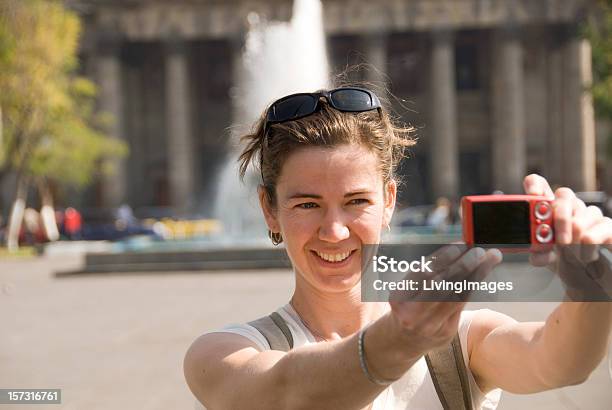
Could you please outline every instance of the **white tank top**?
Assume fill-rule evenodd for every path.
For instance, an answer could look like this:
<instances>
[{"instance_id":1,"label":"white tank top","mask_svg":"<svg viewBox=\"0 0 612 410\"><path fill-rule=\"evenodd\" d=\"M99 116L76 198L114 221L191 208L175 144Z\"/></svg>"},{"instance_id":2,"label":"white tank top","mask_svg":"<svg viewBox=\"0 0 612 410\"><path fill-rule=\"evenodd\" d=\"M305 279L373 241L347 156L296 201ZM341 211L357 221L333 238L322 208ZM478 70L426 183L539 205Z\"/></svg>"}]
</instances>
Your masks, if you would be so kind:
<instances>
[{"instance_id":1,"label":"white tank top","mask_svg":"<svg viewBox=\"0 0 612 410\"><path fill-rule=\"evenodd\" d=\"M397 381L393 383L376 397L372 410L443 410L437 394L424 357L422 357ZM462 311L458 331L464 359L466 364L474 408L474 410L483 410L496 409L500 399L501 389L495 389L485 395L479 388L469 367L469 359L467 351L467 336L472 319L476 311ZM295 347L316 343L315 338L303 323L297 313L289 303L276 310L286 322L292 334ZM228 332L244 336L257 345L260 351L270 350L270 346L264 336L255 328L247 324L230 324L220 329L204 333ZM200 403L196 401L195 410L207 410Z\"/></svg>"}]
</instances>

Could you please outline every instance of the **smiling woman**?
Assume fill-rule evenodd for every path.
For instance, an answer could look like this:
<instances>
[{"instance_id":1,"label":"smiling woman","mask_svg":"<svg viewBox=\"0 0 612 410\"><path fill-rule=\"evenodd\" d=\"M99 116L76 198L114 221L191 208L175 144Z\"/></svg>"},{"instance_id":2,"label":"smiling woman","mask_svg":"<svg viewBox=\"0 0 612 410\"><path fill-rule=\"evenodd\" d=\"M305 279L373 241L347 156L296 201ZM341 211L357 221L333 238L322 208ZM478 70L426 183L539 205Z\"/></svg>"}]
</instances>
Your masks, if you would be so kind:
<instances>
[{"instance_id":1,"label":"smiling woman","mask_svg":"<svg viewBox=\"0 0 612 410\"><path fill-rule=\"evenodd\" d=\"M260 199L270 229L281 233L297 276L296 281L306 281L311 286L337 292L348 291L356 286L360 279L361 245L378 243L382 227L388 224L395 197L395 183L387 183L388 190L383 193L383 179L377 171L377 157L364 146L346 144L333 149L315 147L296 151L287 159L276 185L276 204L268 204L265 189L260 189ZM300 303L295 296L294 304Z\"/></svg>"},{"instance_id":2,"label":"smiling woman","mask_svg":"<svg viewBox=\"0 0 612 410\"><path fill-rule=\"evenodd\" d=\"M361 301L361 259L366 245L379 243L383 229L388 226L394 210L398 184L395 170L406 148L414 144L411 128L394 124L374 93L363 88L345 87L332 90L291 95L274 102L261 117L253 133L242 137L246 146L240 158L242 178L250 165L259 167L263 180L257 191L273 244L284 242L295 273L295 290L290 301L268 317L205 333L192 344L185 357L184 369L189 388L207 409L364 409L386 410L413 409L495 409L502 388L518 393L531 393L582 381L599 359L599 345L604 346L612 314L605 304L580 308L562 304L549 323L519 323L493 310L463 311L466 302L416 302L391 300L387 303L365 303ZM498 251L475 248L464 252L454 247L439 254L460 275L490 270L501 260ZM430 353L449 348L461 383L453 399L439 397L448 379L438 377ZM568 352L556 345L556 341L574 337L574 354L587 364L562 367ZM549 187L542 177L530 176L525 179L528 193L543 195ZM582 332L573 337L572 326L582 322ZM593 340L599 341L593 353Z\"/></svg>"}]
</instances>

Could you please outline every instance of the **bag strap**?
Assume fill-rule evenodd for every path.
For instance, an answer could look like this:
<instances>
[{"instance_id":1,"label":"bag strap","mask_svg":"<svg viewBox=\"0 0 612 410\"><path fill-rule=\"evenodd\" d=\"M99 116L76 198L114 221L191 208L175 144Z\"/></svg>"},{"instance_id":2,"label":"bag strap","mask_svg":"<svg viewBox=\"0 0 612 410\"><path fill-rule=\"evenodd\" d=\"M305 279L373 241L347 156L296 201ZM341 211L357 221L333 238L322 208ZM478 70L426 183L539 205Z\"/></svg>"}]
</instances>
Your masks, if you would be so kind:
<instances>
[{"instance_id":1,"label":"bag strap","mask_svg":"<svg viewBox=\"0 0 612 410\"><path fill-rule=\"evenodd\" d=\"M453 339L450 345L428 353L425 357L433 383L444 410L472 410L473 408L467 370L464 360L458 333Z\"/></svg>"},{"instance_id":2,"label":"bag strap","mask_svg":"<svg viewBox=\"0 0 612 410\"><path fill-rule=\"evenodd\" d=\"M458 334L453 339L450 345L426 354L425 358L434 386L444 410L473 410L469 381ZM287 352L293 348L294 341L291 333L284 319L276 311L271 314L247 323L256 328L267 340L272 350L277 350Z\"/></svg>"},{"instance_id":3,"label":"bag strap","mask_svg":"<svg viewBox=\"0 0 612 410\"><path fill-rule=\"evenodd\" d=\"M268 315L247 323L256 328L266 339L270 346L271 350L277 350L287 352L293 348L294 341L289 328L283 318L277 312L273 312L269 315Z\"/></svg>"}]
</instances>

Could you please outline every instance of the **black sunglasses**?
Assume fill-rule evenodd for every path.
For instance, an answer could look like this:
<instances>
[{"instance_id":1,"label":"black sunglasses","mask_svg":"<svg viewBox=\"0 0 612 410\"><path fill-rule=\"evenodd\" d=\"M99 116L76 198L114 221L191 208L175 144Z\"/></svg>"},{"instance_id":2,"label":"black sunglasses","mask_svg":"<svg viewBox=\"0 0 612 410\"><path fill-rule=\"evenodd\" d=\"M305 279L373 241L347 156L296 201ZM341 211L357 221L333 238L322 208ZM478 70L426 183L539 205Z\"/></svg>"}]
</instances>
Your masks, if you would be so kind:
<instances>
[{"instance_id":1,"label":"black sunglasses","mask_svg":"<svg viewBox=\"0 0 612 410\"><path fill-rule=\"evenodd\" d=\"M344 87L327 91L324 90L313 93L299 93L286 96L274 102L268 109L264 131L266 134L270 124L280 123L305 117L311 115L319 110L320 106L320 100L322 97L326 99L330 106L339 111L346 112L363 112L377 109L381 114L381 104L379 98L372 92L366 89L353 87Z\"/></svg>"}]
</instances>

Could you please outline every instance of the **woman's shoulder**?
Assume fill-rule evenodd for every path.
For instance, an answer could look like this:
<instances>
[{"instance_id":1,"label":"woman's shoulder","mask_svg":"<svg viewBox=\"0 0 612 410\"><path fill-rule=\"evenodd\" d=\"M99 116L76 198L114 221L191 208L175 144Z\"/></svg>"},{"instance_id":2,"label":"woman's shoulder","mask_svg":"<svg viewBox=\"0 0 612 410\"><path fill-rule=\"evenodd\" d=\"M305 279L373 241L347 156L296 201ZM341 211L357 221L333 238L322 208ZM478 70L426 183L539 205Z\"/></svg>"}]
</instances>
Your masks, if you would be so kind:
<instances>
[{"instance_id":1,"label":"woman's shoulder","mask_svg":"<svg viewBox=\"0 0 612 410\"><path fill-rule=\"evenodd\" d=\"M208 331L202 334L198 339L205 342L219 339L232 340L241 340L250 342L256 349L260 351L269 350L270 348L269 344L265 337L253 326L247 323L230 323L220 328Z\"/></svg>"},{"instance_id":2,"label":"woman's shoulder","mask_svg":"<svg viewBox=\"0 0 612 410\"><path fill-rule=\"evenodd\" d=\"M234 355L234 363L246 361L255 354L268 349L267 341L259 333L256 329L247 324L232 323L221 328L208 331L201 334L194 340L185 353L183 364L183 369L186 380L195 397L199 400L196 404L196 409L207 409L198 402L211 393L204 390L204 386L210 386L213 381L231 370L226 366L218 366L228 355ZM240 351L239 358L235 354ZM208 371L201 371L204 367Z\"/></svg>"},{"instance_id":3,"label":"woman's shoulder","mask_svg":"<svg viewBox=\"0 0 612 410\"><path fill-rule=\"evenodd\" d=\"M270 350L270 344L266 338L252 323L256 318L252 318L252 320L242 323L231 323L216 329L210 330L200 335L199 340L212 341L221 338L233 340L246 339L259 351ZM302 328L299 318L291 308L289 303L278 308L275 312L281 316L290 330L290 331L297 346L305 343L307 338Z\"/></svg>"},{"instance_id":4,"label":"woman's shoulder","mask_svg":"<svg viewBox=\"0 0 612 410\"><path fill-rule=\"evenodd\" d=\"M228 387L219 383L219 380L230 380L237 375L248 371L243 365L256 355L270 349L267 339L253 326L248 323L231 323L219 328L207 331L199 335L187 350L184 359L183 368L186 381L196 398L203 403L206 396L209 400L213 396ZM200 404L196 404L196 408L204 408ZM266 360L271 360L272 356L268 355ZM227 360L230 356L232 360Z\"/></svg>"}]
</instances>

